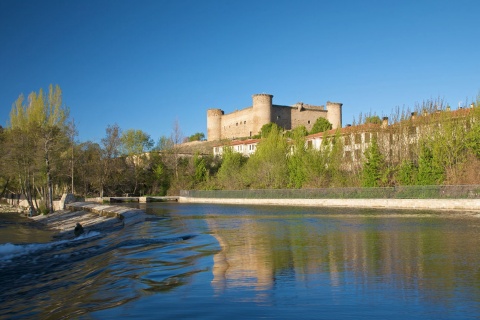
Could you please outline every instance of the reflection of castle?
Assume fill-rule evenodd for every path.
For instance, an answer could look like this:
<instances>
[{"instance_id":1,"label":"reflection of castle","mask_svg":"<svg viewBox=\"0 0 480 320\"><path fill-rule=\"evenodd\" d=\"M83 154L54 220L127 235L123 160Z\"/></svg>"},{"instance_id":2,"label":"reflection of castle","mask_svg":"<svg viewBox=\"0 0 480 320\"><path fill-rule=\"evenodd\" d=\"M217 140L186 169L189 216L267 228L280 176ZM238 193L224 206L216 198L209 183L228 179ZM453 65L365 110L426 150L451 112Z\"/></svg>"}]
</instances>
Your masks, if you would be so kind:
<instances>
[{"instance_id":1,"label":"reflection of castle","mask_svg":"<svg viewBox=\"0 0 480 320\"><path fill-rule=\"evenodd\" d=\"M241 137L251 137L259 133L263 125L273 122L287 130L303 125L310 131L318 118L325 118L331 123L334 129L342 127L342 104L338 103L326 102L327 110L322 106L315 106L299 103L292 106L274 105L272 103L273 95L267 94L255 94L253 97L253 106L227 114L221 109L209 109L207 112L207 140L212 141L224 139L229 139Z\"/></svg>"},{"instance_id":2,"label":"reflection of castle","mask_svg":"<svg viewBox=\"0 0 480 320\"><path fill-rule=\"evenodd\" d=\"M307 220L299 218L287 223L276 221L267 222L249 218L241 218L230 228L214 219L206 219L211 231L222 247L221 251L215 255L214 260L212 287L219 291L244 287L256 290L258 299L266 299L265 291L271 290L279 281L296 282L301 286L328 282L331 287L343 287L354 286L360 290L369 290L387 285L402 290L410 290L427 292L456 291L454 279L465 282L467 276L474 274L480 259L475 252L476 245L472 245L462 251L464 242L477 243L472 241L476 228L468 228L464 235L460 233L445 234L448 223L431 230L430 223L412 230L409 219L389 216L385 217L367 218L361 215L357 217L339 217L332 221L331 229L325 231L325 219L310 216ZM458 250L463 272L460 280L456 273L457 261L448 258ZM472 290L480 293L480 289L476 284L472 284ZM430 258L432 254L440 258L442 263ZM439 294L439 299L448 295Z\"/></svg>"}]
</instances>

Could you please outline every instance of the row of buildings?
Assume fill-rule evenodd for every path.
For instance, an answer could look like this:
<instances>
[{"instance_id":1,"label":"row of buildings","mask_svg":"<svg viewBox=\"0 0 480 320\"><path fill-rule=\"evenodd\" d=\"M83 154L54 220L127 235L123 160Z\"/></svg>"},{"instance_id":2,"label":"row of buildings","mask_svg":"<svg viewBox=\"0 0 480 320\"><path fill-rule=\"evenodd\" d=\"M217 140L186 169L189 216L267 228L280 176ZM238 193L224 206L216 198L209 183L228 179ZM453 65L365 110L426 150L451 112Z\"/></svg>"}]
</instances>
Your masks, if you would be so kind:
<instances>
[{"instance_id":1,"label":"row of buildings","mask_svg":"<svg viewBox=\"0 0 480 320\"><path fill-rule=\"evenodd\" d=\"M433 134L432 130L436 130L442 119L467 119L474 105L473 104L468 108L464 108L453 111L448 109L431 113L424 113L420 115L415 112L407 119L390 124L387 117L373 123L358 125L354 126L338 127L328 131L305 136L306 147L318 150L325 144L325 139L330 139L334 136L337 136L341 139L343 151L343 159L346 166L351 168L362 161L363 154L370 144L375 134L381 148L382 154L386 155L386 160L393 161L404 159L406 154L412 158L417 149L419 139L423 135ZM213 155L221 157L226 147L247 157L254 153L261 139L247 139L241 140L234 139L221 141L213 147ZM463 123L466 129L470 128L470 124L468 120Z\"/></svg>"}]
</instances>

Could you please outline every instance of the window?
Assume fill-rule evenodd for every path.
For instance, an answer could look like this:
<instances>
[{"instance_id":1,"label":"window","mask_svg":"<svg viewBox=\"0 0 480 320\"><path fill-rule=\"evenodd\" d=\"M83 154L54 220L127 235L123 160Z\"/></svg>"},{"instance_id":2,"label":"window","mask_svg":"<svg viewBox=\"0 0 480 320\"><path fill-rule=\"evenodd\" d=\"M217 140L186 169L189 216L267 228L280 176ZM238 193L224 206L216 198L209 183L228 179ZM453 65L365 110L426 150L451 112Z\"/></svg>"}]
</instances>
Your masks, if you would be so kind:
<instances>
[{"instance_id":1,"label":"window","mask_svg":"<svg viewBox=\"0 0 480 320\"><path fill-rule=\"evenodd\" d=\"M307 123L310 124L311 122L312 121L308 120Z\"/></svg>"},{"instance_id":2,"label":"window","mask_svg":"<svg viewBox=\"0 0 480 320\"><path fill-rule=\"evenodd\" d=\"M312 140L308 140L307 143L307 147L308 149L312 149L313 145L313 141Z\"/></svg>"},{"instance_id":3,"label":"window","mask_svg":"<svg viewBox=\"0 0 480 320\"><path fill-rule=\"evenodd\" d=\"M355 160L359 161L361 158L361 149L357 149L353 152L355 152Z\"/></svg>"},{"instance_id":4,"label":"window","mask_svg":"<svg viewBox=\"0 0 480 320\"><path fill-rule=\"evenodd\" d=\"M344 138L344 143L345 145L349 145L351 144L351 140L350 135L346 135Z\"/></svg>"},{"instance_id":5,"label":"window","mask_svg":"<svg viewBox=\"0 0 480 320\"><path fill-rule=\"evenodd\" d=\"M352 156L351 151L346 151L345 154L345 159L348 161L352 161Z\"/></svg>"},{"instance_id":6,"label":"window","mask_svg":"<svg viewBox=\"0 0 480 320\"><path fill-rule=\"evenodd\" d=\"M365 143L369 143L370 141L371 136L370 133L365 133Z\"/></svg>"},{"instance_id":7,"label":"window","mask_svg":"<svg viewBox=\"0 0 480 320\"><path fill-rule=\"evenodd\" d=\"M355 135L355 144L360 144L361 142L361 135L362 134L358 133L356 134Z\"/></svg>"}]
</instances>

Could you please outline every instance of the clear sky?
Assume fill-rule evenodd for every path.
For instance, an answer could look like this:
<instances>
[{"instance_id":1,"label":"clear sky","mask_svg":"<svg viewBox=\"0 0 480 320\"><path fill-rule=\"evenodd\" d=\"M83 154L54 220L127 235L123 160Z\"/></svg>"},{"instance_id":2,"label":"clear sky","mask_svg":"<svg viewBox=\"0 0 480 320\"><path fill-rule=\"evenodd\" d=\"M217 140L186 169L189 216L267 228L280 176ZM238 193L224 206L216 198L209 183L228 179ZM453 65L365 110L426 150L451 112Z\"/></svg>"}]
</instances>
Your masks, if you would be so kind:
<instances>
[{"instance_id":1,"label":"clear sky","mask_svg":"<svg viewBox=\"0 0 480 320\"><path fill-rule=\"evenodd\" d=\"M328 1L316 0L169 0L137 1L111 0L46 1L34 0L0 0L0 125L5 126L13 103L21 93L28 94L56 83L63 89L63 99L77 125L80 141L92 140L98 142L104 136L107 125L116 123L123 129L142 129L156 141L162 135L170 136L176 119L185 137L201 131L206 134L206 113L208 108L221 108L227 113L250 106L252 93L271 93L275 104L290 105L299 102L322 106L328 101L343 102L343 125L351 123L361 112L389 116L396 106L412 108L415 104L431 98L442 98L454 108L475 99L480 89L480 0L407 0L403 1L343 0Z\"/></svg>"}]
</instances>

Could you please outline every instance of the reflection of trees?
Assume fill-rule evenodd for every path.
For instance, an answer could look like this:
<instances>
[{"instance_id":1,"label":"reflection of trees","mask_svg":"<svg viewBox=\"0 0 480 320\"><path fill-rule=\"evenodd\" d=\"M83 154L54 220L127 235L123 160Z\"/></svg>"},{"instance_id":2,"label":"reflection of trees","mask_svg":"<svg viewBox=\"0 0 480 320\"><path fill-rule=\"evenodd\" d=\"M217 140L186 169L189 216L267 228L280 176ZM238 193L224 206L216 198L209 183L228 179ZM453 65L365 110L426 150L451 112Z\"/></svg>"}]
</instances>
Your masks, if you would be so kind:
<instances>
[{"instance_id":1,"label":"reflection of trees","mask_svg":"<svg viewBox=\"0 0 480 320\"><path fill-rule=\"evenodd\" d=\"M480 295L479 276L476 266L480 265L480 258L476 253L478 246L478 238L475 228L458 218L416 218L351 216L334 218L302 217L281 219L239 218L224 224L214 219L208 220L209 225L223 250L215 256L213 285L217 290L245 286L262 290L275 286L276 280L293 281L308 286L310 282L322 275L328 279L333 287L352 285L370 288L387 285L397 290L418 290L420 294L428 291L428 297L435 300L445 298L447 293L453 294L459 285L469 287Z\"/></svg>"}]
</instances>

